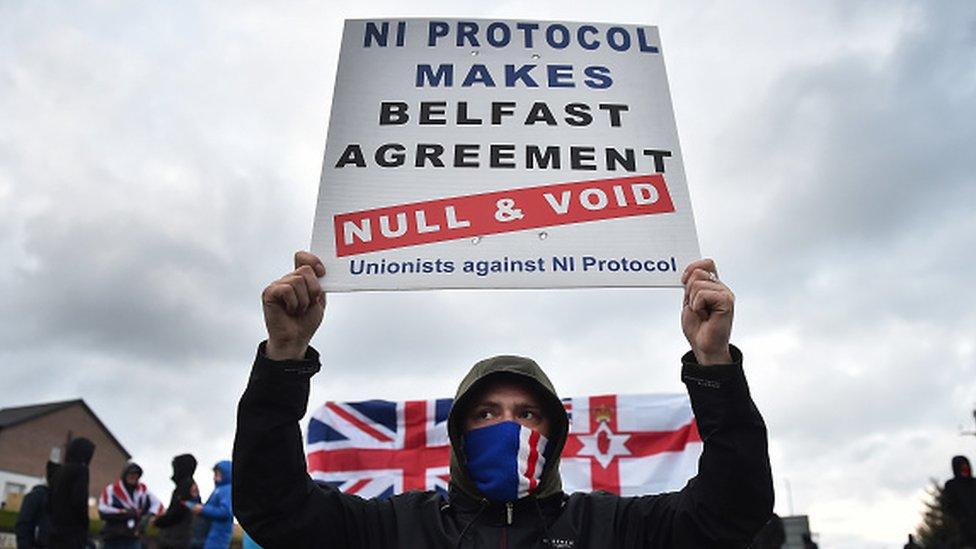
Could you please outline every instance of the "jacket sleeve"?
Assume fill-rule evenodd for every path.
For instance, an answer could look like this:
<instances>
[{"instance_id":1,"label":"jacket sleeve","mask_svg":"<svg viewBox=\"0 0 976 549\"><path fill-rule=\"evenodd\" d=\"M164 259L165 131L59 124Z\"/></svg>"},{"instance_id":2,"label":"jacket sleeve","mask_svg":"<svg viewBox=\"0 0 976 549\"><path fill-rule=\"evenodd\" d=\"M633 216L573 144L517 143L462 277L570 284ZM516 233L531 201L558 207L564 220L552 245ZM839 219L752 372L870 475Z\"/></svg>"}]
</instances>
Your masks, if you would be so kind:
<instances>
[{"instance_id":1,"label":"jacket sleeve","mask_svg":"<svg viewBox=\"0 0 976 549\"><path fill-rule=\"evenodd\" d=\"M750 395L742 368L742 353L732 346L733 364L702 366L697 364L692 353L683 356L682 381L686 384L704 449L699 461L698 473L680 492L636 498L619 498L616 529L625 547L677 548L682 547L746 547L771 516L774 496L768 454L766 427Z\"/></svg>"},{"instance_id":2,"label":"jacket sleeve","mask_svg":"<svg viewBox=\"0 0 976 549\"><path fill-rule=\"evenodd\" d=\"M212 520L230 520L233 516L231 509L230 493L229 495L226 489L215 493L200 510L200 514Z\"/></svg>"},{"instance_id":3,"label":"jacket sleeve","mask_svg":"<svg viewBox=\"0 0 976 549\"><path fill-rule=\"evenodd\" d=\"M233 455L232 494L234 512L245 531L261 545L269 547L294 547L349 548L393 546L395 535L395 520L391 504L344 494L335 489L316 485L308 476L299 422L305 413L309 394L310 379L320 368L318 353L310 348L304 360L273 361L265 357L262 342L248 384L240 401Z\"/></svg>"},{"instance_id":4,"label":"jacket sleeve","mask_svg":"<svg viewBox=\"0 0 976 549\"><path fill-rule=\"evenodd\" d=\"M135 516L135 512L127 509L115 506L114 501L106 497L106 493L111 491L112 484L102 490L102 494L98 499L97 507L99 518L103 521L102 534L128 531L130 528L126 525L127 521Z\"/></svg>"},{"instance_id":5,"label":"jacket sleeve","mask_svg":"<svg viewBox=\"0 0 976 549\"><path fill-rule=\"evenodd\" d=\"M157 517L154 523L158 528L167 528L182 521L190 511L183 503L179 496L178 489L172 493L170 504L166 509L164 513Z\"/></svg>"}]
</instances>

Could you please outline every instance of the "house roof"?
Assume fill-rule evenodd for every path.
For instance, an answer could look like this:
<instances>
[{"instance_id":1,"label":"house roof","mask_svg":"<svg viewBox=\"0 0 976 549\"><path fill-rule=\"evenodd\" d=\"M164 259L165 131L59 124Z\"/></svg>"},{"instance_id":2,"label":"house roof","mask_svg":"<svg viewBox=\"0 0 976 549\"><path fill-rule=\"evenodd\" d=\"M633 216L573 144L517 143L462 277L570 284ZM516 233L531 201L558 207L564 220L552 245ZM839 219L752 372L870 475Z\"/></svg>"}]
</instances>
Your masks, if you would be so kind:
<instances>
[{"instance_id":1,"label":"house roof","mask_svg":"<svg viewBox=\"0 0 976 549\"><path fill-rule=\"evenodd\" d=\"M24 423L63 409L76 405L81 405L84 409L104 431L111 441L120 449L127 459L131 458L131 455L86 403L81 399L69 400L21 406L0 408L0 430Z\"/></svg>"}]
</instances>

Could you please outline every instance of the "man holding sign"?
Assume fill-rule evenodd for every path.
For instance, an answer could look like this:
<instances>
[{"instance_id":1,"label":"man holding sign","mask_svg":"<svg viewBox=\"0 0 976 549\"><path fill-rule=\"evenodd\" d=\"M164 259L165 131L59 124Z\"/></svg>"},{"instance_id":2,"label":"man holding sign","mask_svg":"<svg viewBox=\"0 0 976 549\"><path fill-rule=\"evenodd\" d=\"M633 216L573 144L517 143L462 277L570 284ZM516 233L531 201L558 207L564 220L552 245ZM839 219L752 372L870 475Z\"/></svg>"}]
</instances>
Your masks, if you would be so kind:
<instances>
[{"instance_id":1,"label":"man holding sign","mask_svg":"<svg viewBox=\"0 0 976 549\"><path fill-rule=\"evenodd\" d=\"M296 253L295 270L269 285L262 294L268 339L261 345L240 407L234 454L234 509L245 530L264 547L408 548L521 547L562 549L618 547L744 547L770 517L773 497L764 424L749 394L738 350L729 345L734 296L718 278L714 263L700 256L658 33L654 27L563 22L427 19L346 20L312 238L312 253ZM327 267L327 291L453 288L511 288L684 286L682 325L692 350L683 357L682 371L704 446L697 476L680 492L641 497L621 497L603 492L564 494L558 464L567 437L568 417L548 378L533 360L505 355L478 362L461 382L448 418L451 458L449 494L415 491L371 501L315 484L307 473L299 424L307 407L310 379L320 368L318 354L308 345L323 318Z\"/></svg>"},{"instance_id":2,"label":"man holding sign","mask_svg":"<svg viewBox=\"0 0 976 549\"><path fill-rule=\"evenodd\" d=\"M383 500L365 500L313 482L306 471L299 420L305 415L311 377L320 369L318 353L308 345L324 316L325 296L318 279L326 274L322 261L308 252L296 253L295 270L267 286L262 296L268 340L260 345L248 386L240 402L234 452L234 510L244 529L264 547L384 548L399 547L686 548L745 547L772 514L773 495L765 426L751 398L742 369L742 354L729 344L735 297L718 278L714 263L709 259L694 261L683 271L684 303L680 322L692 350L682 358L682 378L687 386L704 445L698 473L681 491L642 497L622 497L603 492L563 494L558 469L560 451L566 439L568 418L547 377L532 360L504 355L479 362L462 381L450 413L451 479L448 499L433 491L409 492Z\"/></svg>"}]
</instances>

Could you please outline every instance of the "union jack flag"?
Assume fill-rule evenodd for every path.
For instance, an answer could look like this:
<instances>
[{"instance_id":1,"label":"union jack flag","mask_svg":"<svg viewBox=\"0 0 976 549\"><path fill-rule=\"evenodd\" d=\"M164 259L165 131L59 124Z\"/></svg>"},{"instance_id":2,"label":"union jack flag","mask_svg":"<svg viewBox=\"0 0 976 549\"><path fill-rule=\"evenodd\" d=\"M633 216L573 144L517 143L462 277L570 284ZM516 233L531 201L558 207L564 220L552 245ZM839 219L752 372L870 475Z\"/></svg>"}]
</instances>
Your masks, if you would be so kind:
<instances>
[{"instance_id":1,"label":"union jack flag","mask_svg":"<svg viewBox=\"0 0 976 549\"><path fill-rule=\"evenodd\" d=\"M562 401L570 417L570 431L562 456L560 470L566 492L601 490L623 495L644 495L680 489L696 472L702 445L687 394L645 394L641 395L604 395L568 398ZM450 446L447 431L447 421L452 399L397 402L378 400L360 402L328 402L314 412L308 427L307 456L310 475L317 481L330 484L347 493L383 498L410 490L436 490L446 493L449 481Z\"/></svg>"},{"instance_id":2,"label":"union jack flag","mask_svg":"<svg viewBox=\"0 0 976 549\"><path fill-rule=\"evenodd\" d=\"M161 515L165 509L160 500L142 483L138 483L131 496L124 486L121 479L118 479L104 488L98 502L98 509L100 513L110 515L124 513L128 511L133 511L140 517L148 514Z\"/></svg>"},{"instance_id":3,"label":"union jack flag","mask_svg":"<svg viewBox=\"0 0 976 549\"><path fill-rule=\"evenodd\" d=\"M385 498L391 495L411 490L437 490L446 494L449 480L449 441L447 431L447 421L452 399L397 402L374 400L359 402L328 402L313 413L308 430L307 458L310 474L314 480L335 486L344 492L361 496Z\"/></svg>"}]
</instances>

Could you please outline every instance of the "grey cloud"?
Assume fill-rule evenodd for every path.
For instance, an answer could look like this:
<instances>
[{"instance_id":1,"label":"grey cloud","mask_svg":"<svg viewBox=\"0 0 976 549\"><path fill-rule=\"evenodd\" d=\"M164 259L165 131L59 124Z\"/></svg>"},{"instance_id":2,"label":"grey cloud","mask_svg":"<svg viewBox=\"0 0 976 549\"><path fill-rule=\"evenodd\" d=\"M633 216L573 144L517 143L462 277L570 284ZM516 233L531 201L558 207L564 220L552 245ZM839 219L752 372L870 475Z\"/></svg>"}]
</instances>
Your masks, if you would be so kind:
<instances>
[{"instance_id":1,"label":"grey cloud","mask_svg":"<svg viewBox=\"0 0 976 549\"><path fill-rule=\"evenodd\" d=\"M858 54L797 69L781 76L752 120L759 123L737 125L754 138L744 142L748 149L733 147L736 159L726 158L725 164L738 173L740 207L750 209L749 199L765 205L763 224L754 228L752 243L779 256L829 254L864 246L873 247L931 224L932 217L963 211L976 197L968 182L971 177L959 156L976 137L972 125L967 123L976 108L970 98L974 89L972 53L976 45L971 29L976 16L971 7L960 6L954 14L931 10L920 14L918 28L906 31L895 50L882 61Z\"/></svg>"}]
</instances>

